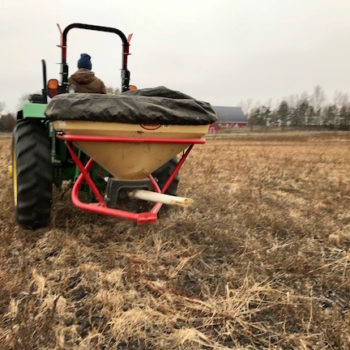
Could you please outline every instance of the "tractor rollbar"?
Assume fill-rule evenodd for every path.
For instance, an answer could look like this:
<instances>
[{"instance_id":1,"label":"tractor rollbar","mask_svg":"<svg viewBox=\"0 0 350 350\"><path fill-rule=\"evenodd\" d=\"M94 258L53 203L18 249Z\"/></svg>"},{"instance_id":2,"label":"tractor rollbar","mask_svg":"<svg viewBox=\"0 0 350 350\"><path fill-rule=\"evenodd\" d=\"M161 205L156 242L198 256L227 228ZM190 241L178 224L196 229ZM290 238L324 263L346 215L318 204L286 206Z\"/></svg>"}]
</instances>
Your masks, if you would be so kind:
<instances>
[{"instance_id":1,"label":"tractor rollbar","mask_svg":"<svg viewBox=\"0 0 350 350\"><path fill-rule=\"evenodd\" d=\"M43 77L43 85L42 94L44 101L44 103L47 103L47 75L46 62L43 58L41 61L42 65Z\"/></svg>"},{"instance_id":2,"label":"tractor rollbar","mask_svg":"<svg viewBox=\"0 0 350 350\"><path fill-rule=\"evenodd\" d=\"M64 30L62 34L61 41L61 46L62 60L61 64L62 66L61 70L62 78L62 85L64 90L66 90L68 83L68 66L66 61L67 57L67 35L70 30L74 28L84 29L98 31L113 33L118 35L122 41L123 46L122 55L122 68L121 72L122 86L122 91L126 91L129 90L130 74L129 70L127 68L127 63L129 52L129 43L126 37L123 32L115 28L102 26L93 25L78 23L74 23L67 26Z\"/></svg>"}]
</instances>

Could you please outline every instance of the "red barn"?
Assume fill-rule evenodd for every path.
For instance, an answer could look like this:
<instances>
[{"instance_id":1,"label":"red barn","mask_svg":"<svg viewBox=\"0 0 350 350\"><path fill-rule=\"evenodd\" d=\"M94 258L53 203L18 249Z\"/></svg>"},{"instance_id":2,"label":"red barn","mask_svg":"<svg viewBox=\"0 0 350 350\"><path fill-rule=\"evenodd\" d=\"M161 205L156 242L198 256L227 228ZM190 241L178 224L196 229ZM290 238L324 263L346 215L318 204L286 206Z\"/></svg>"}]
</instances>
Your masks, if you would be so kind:
<instances>
[{"instance_id":1,"label":"red barn","mask_svg":"<svg viewBox=\"0 0 350 350\"><path fill-rule=\"evenodd\" d=\"M220 130L224 129L241 128L246 127L247 123L247 119L242 110L241 107L217 106L212 106L217 115L217 121L209 126L209 133L214 133Z\"/></svg>"}]
</instances>

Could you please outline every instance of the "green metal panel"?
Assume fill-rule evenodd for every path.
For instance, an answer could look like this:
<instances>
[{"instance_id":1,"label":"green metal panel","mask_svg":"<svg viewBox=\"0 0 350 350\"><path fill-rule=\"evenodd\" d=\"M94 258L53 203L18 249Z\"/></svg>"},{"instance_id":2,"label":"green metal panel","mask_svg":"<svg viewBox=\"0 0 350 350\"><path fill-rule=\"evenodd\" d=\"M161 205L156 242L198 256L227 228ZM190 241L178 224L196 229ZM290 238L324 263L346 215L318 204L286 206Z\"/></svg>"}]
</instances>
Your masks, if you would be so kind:
<instances>
[{"instance_id":1,"label":"green metal panel","mask_svg":"<svg viewBox=\"0 0 350 350\"><path fill-rule=\"evenodd\" d=\"M32 103L25 103L23 106L23 117L25 118L29 117L32 118L45 118L45 114L44 113L47 105L46 104Z\"/></svg>"}]
</instances>

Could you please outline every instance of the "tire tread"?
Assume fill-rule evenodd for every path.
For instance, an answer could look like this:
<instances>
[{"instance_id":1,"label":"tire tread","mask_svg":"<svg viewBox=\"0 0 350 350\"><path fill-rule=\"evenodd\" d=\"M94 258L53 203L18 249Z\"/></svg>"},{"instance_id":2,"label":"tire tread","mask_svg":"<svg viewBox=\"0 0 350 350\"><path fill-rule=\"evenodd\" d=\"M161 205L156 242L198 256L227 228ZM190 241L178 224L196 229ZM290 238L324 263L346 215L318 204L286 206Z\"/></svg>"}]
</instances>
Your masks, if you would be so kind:
<instances>
[{"instance_id":1,"label":"tire tread","mask_svg":"<svg viewBox=\"0 0 350 350\"><path fill-rule=\"evenodd\" d=\"M27 119L17 121L13 134L13 146L16 153L17 177L17 206L15 206L15 215L17 223L24 228L29 229L36 229L48 225L50 217L52 197L52 171L50 149L50 140L45 129L39 122Z\"/></svg>"}]
</instances>

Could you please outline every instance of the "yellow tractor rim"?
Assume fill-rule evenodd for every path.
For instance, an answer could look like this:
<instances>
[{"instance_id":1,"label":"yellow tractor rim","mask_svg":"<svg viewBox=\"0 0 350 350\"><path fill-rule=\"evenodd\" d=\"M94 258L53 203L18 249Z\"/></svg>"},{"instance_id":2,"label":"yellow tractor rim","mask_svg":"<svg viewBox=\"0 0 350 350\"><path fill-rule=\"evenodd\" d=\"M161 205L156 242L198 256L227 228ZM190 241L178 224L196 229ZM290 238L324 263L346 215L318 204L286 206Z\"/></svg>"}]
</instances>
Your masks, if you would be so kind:
<instances>
[{"instance_id":1,"label":"yellow tractor rim","mask_svg":"<svg viewBox=\"0 0 350 350\"><path fill-rule=\"evenodd\" d=\"M17 171L16 156L16 152L15 147L13 147L12 156L12 162L13 166L12 167L13 185L13 191L14 201L14 205L17 206Z\"/></svg>"}]
</instances>

